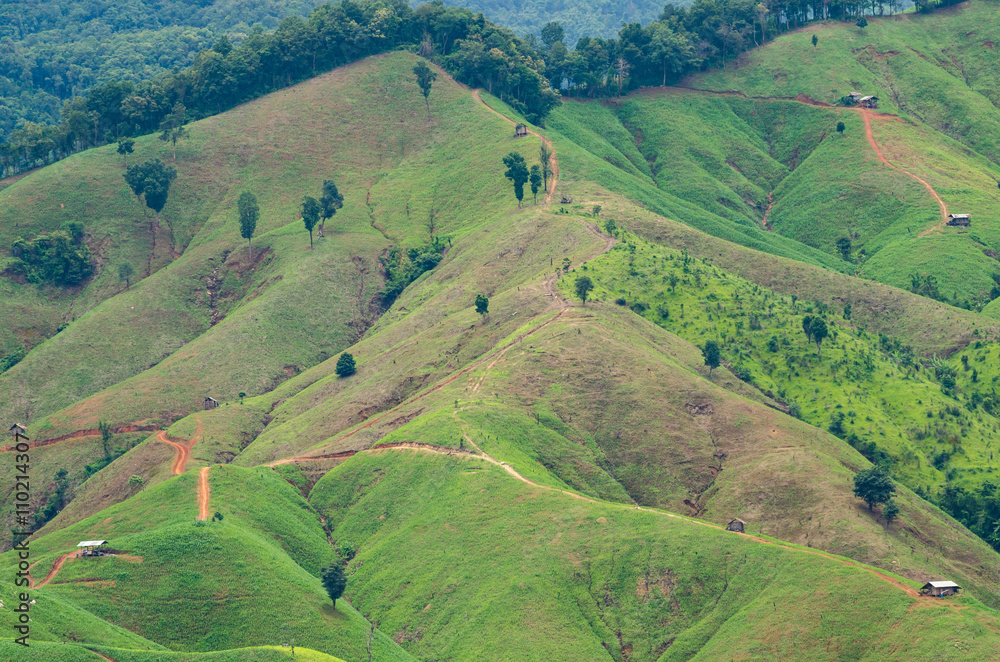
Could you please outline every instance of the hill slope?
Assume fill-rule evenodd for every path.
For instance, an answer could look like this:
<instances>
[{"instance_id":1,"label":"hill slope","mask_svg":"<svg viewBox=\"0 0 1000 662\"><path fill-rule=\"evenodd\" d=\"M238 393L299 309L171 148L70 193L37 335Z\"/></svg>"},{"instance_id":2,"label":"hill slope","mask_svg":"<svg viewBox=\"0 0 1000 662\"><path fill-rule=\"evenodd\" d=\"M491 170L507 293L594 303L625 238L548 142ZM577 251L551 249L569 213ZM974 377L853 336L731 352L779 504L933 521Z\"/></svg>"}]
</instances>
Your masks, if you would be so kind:
<instances>
[{"instance_id":1,"label":"hill slope","mask_svg":"<svg viewBox=\"0 0 1000 662\"><path fill-rule=\"evenodd\" d=\"M32 540L36 593L73 624L44 634L48 641L102 619L87 645L136 650L144 639L171 650L201 653L284 643L286 639L346 660L365 659L366 620L379 623L378 656L384 658L712 659L760 653L790 659L925 659L955 647L955 658L992 651L1000 594L997 555L983 540L904 486L898 487L899 520L889 525L852 495L852 477L870 461L848 442L830 434L825 402L848 398L847 431L870 434L901 481L985 487L987 443L996 432L983 384L961 373L949 391L920 354L959 350L985 365L997 350L995 323L986 317L849 275L837 257L755 226L755 200L830 149L812 123L834 111L776 104L759 110L739 99L680 101L702 144L710 139L698 116L718 112L720 148L686 157L698 186L716 186L714 198L681 184L659 187L651 160L628 138L640 124L659 151L674 147L659 98L632 97L620 106L568 106L528 139L511 136L516 116L495 100L439 78L430 97L431 119L409 77L416 57L395 53L359 63L192 126L193 139L178 152L177 220L185 209L203 209L180 253L137 285L100 303L0 378L8 412L24 406L15 388L31 379L41 382L29 427L37 505L57 496L57 469L68 468L72 499ZM967 408L948 424L970 436L954 476L927 465L933 445L897 421L896 401L920 398L928 411ZM499 162L512 149L536 164L541 134L557 150L556 198L518 208ZM296 214L301 200L331 174L346 193L345 205L311 249ZM246 188L259 191L263 212L253 262L237 230L232 200ZM72 159L14 184L22 208L48 205ZM122 187L113 155L99 150L79 155L94 183L78 195L112 195ZM816 358L797 332L803 313L825 314L836 332ZM339 558L349 570L347 600L332 608L318 579L320 567ZM122 556L59 561L79 540L105 536ZM968 595L949 602L917 596L921 582L944 577L960 581ZM707 373L699 348L710 331L722 340L726 367ZM782 338L784 365L766 355L764 329ZM581 274L597 284L586 306L572 299ZM338 354L349 347L358 365L354 375L337 375ZM106 452L94 428L100 419L118 426ZM719 530L735 516L747 520L749 536ZM647 243L602 221L609 217L658 243ZM203 396L215 394L222 406L200 412ZM477 293L489 297L488 313L472 309ZM921 194L915 187L899 192L904 203ZM869 357L871 374L854 374ZM786 415L797 402L803 421Z\"/></svg>"}]
</instances>

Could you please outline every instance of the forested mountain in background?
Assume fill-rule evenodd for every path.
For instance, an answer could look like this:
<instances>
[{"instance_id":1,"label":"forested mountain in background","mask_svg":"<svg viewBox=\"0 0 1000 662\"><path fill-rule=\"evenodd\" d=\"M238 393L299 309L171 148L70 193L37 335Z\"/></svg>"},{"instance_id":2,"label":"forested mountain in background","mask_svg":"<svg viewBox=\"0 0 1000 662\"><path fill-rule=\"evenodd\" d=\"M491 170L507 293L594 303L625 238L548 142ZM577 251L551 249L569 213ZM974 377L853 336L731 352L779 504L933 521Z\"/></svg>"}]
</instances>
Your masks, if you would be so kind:
<instances>
[{"instance_id":1,"label":"forested mountain in background","mask_svg":"<svg viewBox=\"0 0 1000 662\"><path fill-rule=\"evenodd\" d=\"M196 53L208 47L215 33L225 31L245 33L256 23L268 30L276 28L281 19L289 15L306 15L320 0L266 0L250 3L233 0L92 0L81 2L35 2L28 0L5 0L0 7L0 138L10 133L21 120L48 124L59 121L62 102L98 84L110 81L141 81L174 68L190 65Z\"/></svg>"},{"instance_id":2,"label":"forested mountain in background","mask_svg":"<svg viewBox=\"0 0 1000 662\"><path fill-rule=\"evenodd\" d=\"M538 35L546 24L553 21L561 23L565 31L565 42L571 49L582 36L607 38L616 36L623 25L634 23L645 25L658 19L664 8L665 1L657 0L460 0L448 0L447 5L462 6L482 13L492 21L512 29L519 35L533 34ZM671 4L683 7L689 6L692 0L679 0Z\"/></svg>"}]
</instances>

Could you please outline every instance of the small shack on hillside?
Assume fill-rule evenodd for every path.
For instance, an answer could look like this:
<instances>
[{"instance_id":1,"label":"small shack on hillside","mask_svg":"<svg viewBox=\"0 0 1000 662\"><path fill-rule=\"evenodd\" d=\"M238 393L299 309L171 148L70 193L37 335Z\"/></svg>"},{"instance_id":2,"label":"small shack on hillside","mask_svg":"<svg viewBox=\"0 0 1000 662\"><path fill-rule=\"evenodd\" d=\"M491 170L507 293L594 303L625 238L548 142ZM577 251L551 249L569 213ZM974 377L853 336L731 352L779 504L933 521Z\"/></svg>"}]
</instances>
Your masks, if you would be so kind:
<instances>
[{"instance_id":1,"label":"small shack on hillside","mask_svg":"<svg viewBox=\"0 0 1000 662\"><path fill-rule=\"evenodd\" d=\"M745 523L743 520L737 518L733 520L727 525L726 530L744 533Z\"/></svg>"},{"instance_id":2,"label":"small shack on hillside","mask_svg":"<svg viewBox=\"0 0 1000 662\"><path fill-rule=\"evenodd\" d=\"M204 400L203 409L208 410L213 409L219 406L219 402L211 397L206 397Z\"/></svg>"},{"instance_id":3,"label":"small shack on hillside","mask_svg":"<svg viewBox=\"0 0 1000 662\"><path fill-rule=\"evenodd\" d=\"M526 125L522 123L517 123L515 127L515 132L514 137L523 137L528 135L528 133Z\"/></svg>"},{"instance_id":4,"label":"small shack on hillside","mask_svg":"<svg viewBox=\"0 0 1000 662\"><path fill-rule=\"evenodd\" d=\"M861 93L857 92L851 92L848 97L853 104L857 104L862 97Z\"/></svg>"},{"instance_id":5,"label":"small shack on hillside","mask_svg":"<svg viewBox=\"0 0 1000 662\"><path fill-rule=\"evenodd\" d=\"M944 597L957 594L962 587L951 581L932 581L925 584L921 589L921 593L927 595L934 597Z\"/></svg>"},{"instance_id":6,"label":"small shack on hillside","mask_svg":"<svg viewBox=\"0 0 1000 662\"><path fill-rule=\"evenodd\" d=\"M104 556L107 552L105 548L108 540L88 540L79 542L77 546L82 550L78 556L88 557L89 556Z\"/></svg>"},{"instance_id":7,"label":"small shack on hillside","mask_svg":"<svg viewBox=\"0 0 1000 662\"><path fill-rule=\"evenodd\" d=\"M948 226L967 227L971 225L971 214L963 213L961 214L949 214L947 224Z\"/></svg>"},{"instance_id":8,"label":"small shack on hillside","mask_svg":"<svg viewBox=\"0 0 1000 662\"><path fill-rule=\"evenodd\" d=\"M864 96L859 99L859 105L864 108L869 108L873 109L878 108L878 96Z\"/></svg>"},{"instance_id":9,"label":"small shack on hillside","mask_svg":"<svg viewBox=\"0 0 1000 662\"><path fill-rule=\"evenodd\" d=\"M563 204L568 204L572 203L572 198L564 194L561 197L560 203Z\"/></svg>"},{"instance_id":10,"label":"small shack on hillside","mask_svg":"<svg viewBox=\"0 0 1000 662\"><path fill-rule=\"evenodd\" d=\"M25 427L17 423L14 423L9 430L9 433L13 436L21 435L26 437L26 431Z\"/></svg>"}]
</instances>

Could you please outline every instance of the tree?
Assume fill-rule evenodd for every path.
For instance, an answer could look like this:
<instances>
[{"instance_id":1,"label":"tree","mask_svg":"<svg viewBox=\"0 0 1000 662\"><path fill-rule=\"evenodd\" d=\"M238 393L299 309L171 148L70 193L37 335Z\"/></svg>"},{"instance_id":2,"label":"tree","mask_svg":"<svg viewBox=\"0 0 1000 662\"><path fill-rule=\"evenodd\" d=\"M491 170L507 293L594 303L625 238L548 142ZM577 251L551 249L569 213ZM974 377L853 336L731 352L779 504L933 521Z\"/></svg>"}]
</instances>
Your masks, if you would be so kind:
<instances>
[{"instance_id":1,"label":"tree","mask_svg":"<svg viewBox=\"0 0 1000 662\"><path fill-rule=\"evenodd\" d=\"M109 424L102 420L99 423L98 428L102 438L102 445L104 452L106 458L110 458L111 454L110 444L112 432Z\"/></svg>"},{"instance_id":2,"label":"tree","mask_svg":"<svg viewBox=\"0 0 1000 662\"><path fill-rule=\"evenodd\" d=\"M816 47L818 43L818 37L814 34L813 33L811 40L813 46Z\"/></svg>"},{"instance_id":3,"label":"tree","mask_svg":"<svg viewBox=\"0 0 1000 662\"><path fill-rule=\"evenodd\" d=\"M339 193L336 184L331 180L324 180L323 185L323 192L319 200L321 207L321 222L319 228L319 235L323 236L325 222L334 216L338 210L343 207L343 195Z\"/></svg>"},{"instance_id":4,"label":"tree","mask_svg":"<svg viewBox=\"0 0 1000 662\"><path fill-rule=\"evenodd\" d=\"M543 178L543 191L548 193L547 179L553 174L551 167L551 158L552 154L551 150L544 141L540 147L539 156L541 169L541 173Z\"/></svg>"},{"instance_id":5,"label":"tree","mask_svg":"<svg viewBox=\"0 0 1000 662\"><path fill-rule=\"evenodd\" d=\"M537 165L532 165L529 172L529 180L534 203L537 204L537 194L542 184L541 168Z\"/></svg>"},{"instance_id":6,"label":"tree","mask_svg":"<svg viewBox=\"0 0 1000 662\"><path fill-rule=\"evenodd\" d=\"M252 261L252 237L254 234L259 216L259 208L255 194L248 192L243 192L238 200L238 208L241 236L248 241L248 255Z\"/></svg>"},{"instance_id":7,"label":"tree","mask_svg":"<svg viewBox=\"0 0 1000 662\"><path fill-rule=\"evenodd\" d=\"M224 518L221 512L217 511L216 511L213 516L212 521L217 521L221 522Z\"/></svg>"},{"instance_id":8,"label":"tree","mask_svg":"<svg viewBox=\"0 0 1000 662\"><path fill-rule=\"evenodd\" d=\"M549 49L557 42L563 42L565 38L565 33L562 25L558 22L553 21L544 25L540 33L543 44Z\"/></svg>"},{"instance_id":9,"label":"tree","mask_svg":"<svg viewBox=\"0 0 1000 662\"><path fill-rule=\"evenodd\" d=\"M422 61L413 67L413 72L416 77L418 85L424 97L427 108L428 120L430 120L429 99L429 95L431 91L433 82L436 78L437 74L430 69L425 62Z\"/></svg>"},{"instance_id":10,"label":"tree","mask_svg":"<svg viewBox=\"0 0 1000 662\"><path fill-rule=\"evenodd\" d=\"M172 143L173 151L173 160L176 161L176 145L178 140L187 136L188 133L184 126L186 115L186 109L184 105L177 101L173 107L171 113L166 115L160 125L161 134L158 138L163 141L168 141Z\"/></svg>"},{"instance_id":11,"label":"tree","mask_svg":"<svg viewBox=\"0 0 1000 662\"><path fill-rule=\"evenodd\" d=\"M338 560L323 568L321 572L321 577L322 583L332 601L335 609L336 607L336 602L343 594L346 587L347 581L342 565Z\"/></svg>"},{"instance_id":12,"label":"tree","mask_svg":"<svg viewBox=\"0 0 1000 662\"><path fill-rule=\"evenodd\" d=\"M130 279L134 273L133 265L126 261L119 266L119 280L126 282L126 289L129 289L130 285Z\"/></svg>"},{"instance_id":13,"label":"tree","mask_svg":"<svg viewBox=\"0 0 1000 662\"><path fill-rule=\"evenodd\" d=\"M720 365L720 360L721 356L719 346L717 342L713 340L708 340L705 344L702 351L705 365L706 365L710 368L709 378L712 374L712 371Z\"/></svg>"},{"instance_id":14,"label":"tree","mask_svg":"<svg viewBox=\"0 0 1000 662\"><path fill-rule=\"evenodd\" d=\"M489 300L486 296L482 294L477 294L475 301L475 309L478 314L485 318L488 313Z\"/></svg>"},{"instance_id":15,"label":"tree","mask_svg":"<svg viewBox=\"0 0 1000 662\"><path fill-rule=\"evenodd\" d=\"M842 136L846 128L845 124L841 121L839 121L836 126L836 129L838 133Z\"/></svg>"},{"instance_id":16,"label":"tree","mask_svg":"<svg viewBox=\"0 0 1000 662\"><path fill-rule=\"evenodd\" d=\"M246 396L246 393L241 391L238 394L241 406L243 403L243 401Z\"/></svg>"},{"instance_id":17,"label":"tree","mask_svg":"<svg viewBox=\"0 0 1000 662\"><path fill-rule=\"evenodd\" d=\"M147 207L153 210L159 223L159 215L166 203L172 181L176 178L177 172L174 168L166 166L160 159L154 159L128 168L123 176L133 192L138 197L143 196Z\"/></svg>"},{"instance_id":18,"label":"tree","mask_svg":"<svg viewBox=\"0 0 1000 662\"><path fill-rule=\"evenodd\" d=\"M860 16L862 17L859 17L856 23L857 27L863 32L864 28L866 28L868 24L867 20L864 16Z\"/></svg>"},{"instance_id":19,"label":"tree","mask_svg":"<svg viewBox=\"0 0 1000 662\"><path fill-rule=\"evenodd\" d=\"M895 501L890 499L885 505L882 511L883 516L886 520L887 525L892 523L898 516L900 511L898 506Z\"/></svg>"},{"instance_id":20,"label":"tree","mask_svg":"<svg viewBox=\"0 0 1000 662\"><path fill-rule=\"evenodd\" d=\"M812 317L807 315L803 317L802 324L802 328L809 341L812 341L812 333L811 329Z\"/></svg>"},{"instance_id":21,"label":"tree","mask_svg":"<svg viewBox=\"0 0 1000 662\"><path fill-rule=\"evenodd\" d=\"M319 202L314 198L310 196L306 196L303 200L302 211L302 218L306 228L309 232L310 238L310 248L313 249L313 236L312 232L320 217L322 209Z\"/></svg>"},{"instance_id":22,"label":"tree","mask_svg":"<svg viewBox=\"0 0 1000 662\"><path fill-rule=\"evenodd\" d=\"M598 217L602 209L602 205L594 205L592 209L592 212L594 217Z\"/></svg>"},{"instance_id":23,"label":"tree","mask_svg":"<svg viewBox=\"0 0 1000 662\"><path fill-rule=\"evenodd\" d=\"M122 138L118 140L117 147L117 153L123 156L125 168L128 169L127 159L127 155L133 153L134 149L134 141L130 138Z\"/></svg>"},{"instance_id":24,"label":"tree","mask_svg":"<svg viewBox=\"0 0 1000 662\"><path fill-rule=\"evenodd\" d=\"M585 305L590 292L594 289L594 285L591 279L587 276L578 277L575 283L575 292Z\"/></svg>"},{"instance_id":25,"label":"tree","mask_svg":"<svg viewBox=\"0 0 1000 662\"><path fill-rule=\"evenodd\" d=\"M850 238L845 237L837 238L836 246L842 257L845 261L849 261L852 248L852 243Z\"/></svg>"},{"instance_id":26,"label":"tree","mask_svg":"<svg viewBox=\"0 0 1000 662\"><path fill-rule=\"evenodd\" d=\"M520 209L524 193L524 184L528 182L529 178L529 171L522 156L516 152L511 152L502 159L503 164L507 167L505 174L506 177L513 182L515 194L518 201L518 206Z\"/></svg>"},{"instance_id":27,"label":"tree","mask_svg":"<svg viewBox=\"0 0 1000 662\"><path fill-rule=\"evenodd\" d=\"M127 482L128 491L131 492L138 487L140 490L144 482L143 478L141 476L132 474Z\"/></svg>"},{"instance_id":28,"label":"tree","mask_svg":"<svg viewBox=\"0 0 1000 662\"><path fill-rule=\"evenodd\" d=\"M876 505L889 502L895 494L895 487L891 478L883 468L877 466L856 474L854 481L854 492L855 496L865 501L871 512Z\"/></svg>"},{"instance_id":29,"label":"tree","mask_svg":"<svg viewBox=\"0 0 1000 662\"><path fill-rule=\"evenodd\" d=\"M346 377L355 374L356 370L356 363L352 354L345 352L338 359L335 370L336 374L340 377Z\"/></svg>"},{"instance_id":30,"label":"tree","mask_svg":"<svg viewBox=\"0 0 1000 662\"><path fill-rule=\"evenodd\" d=\"M826 322L821 318L818 317L811 320L810 328L812 339L816 344L817 348L817 356L820 357L820 347L824 339L828 337L828 328Z\"/></svg>"}]
</instances>

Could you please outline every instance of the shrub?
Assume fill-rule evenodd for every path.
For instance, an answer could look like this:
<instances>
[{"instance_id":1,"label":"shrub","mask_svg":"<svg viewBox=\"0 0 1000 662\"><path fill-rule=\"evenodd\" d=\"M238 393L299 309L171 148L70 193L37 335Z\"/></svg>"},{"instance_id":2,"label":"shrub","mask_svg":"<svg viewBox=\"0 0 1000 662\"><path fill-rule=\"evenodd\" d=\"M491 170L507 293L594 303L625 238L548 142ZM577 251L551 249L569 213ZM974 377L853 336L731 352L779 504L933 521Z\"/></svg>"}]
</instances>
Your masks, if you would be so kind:
<instances>
[{"instance_id":1,"label":"shrub","mask_svg":"<svg viewBox=\"0 0 1000 662\"><path fill-rule=\"evenodd\" d=\"M355 360L352 354L345 352L338 359L335 370L336 374L340 377L346 377L352 375L356 372L356 365Z\"/></svg>"}]
</instances>

